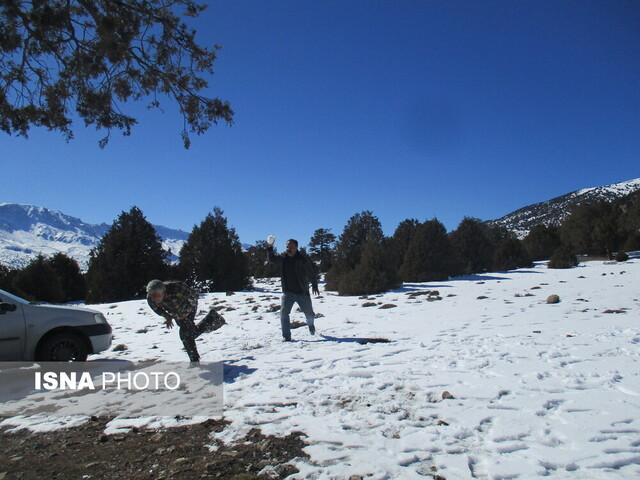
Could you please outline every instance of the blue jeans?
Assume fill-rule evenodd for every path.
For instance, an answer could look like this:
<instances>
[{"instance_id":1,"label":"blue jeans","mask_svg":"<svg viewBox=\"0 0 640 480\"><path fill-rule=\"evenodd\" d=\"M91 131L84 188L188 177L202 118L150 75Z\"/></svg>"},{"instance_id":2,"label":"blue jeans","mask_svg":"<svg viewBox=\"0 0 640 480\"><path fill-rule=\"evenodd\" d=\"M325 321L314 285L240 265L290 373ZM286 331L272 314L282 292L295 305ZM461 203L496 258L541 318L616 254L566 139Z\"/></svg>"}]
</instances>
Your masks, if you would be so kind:
<instances>
[{"instance_id":1,"label":"blue jeans","mask_svg":"<svg viewBox=\"0 0 640 480\"><path fill-rule=\"evenodd\" d=\"M297 303L305 315L310 331L314 331L314 325L315 315L313 310L311 298L309 294L301 294L289 292L284 292L281 301L281 325L283 338L289 340L291 339L290 319L290 313L294 304Z\"/></svg>"}]
</instances>

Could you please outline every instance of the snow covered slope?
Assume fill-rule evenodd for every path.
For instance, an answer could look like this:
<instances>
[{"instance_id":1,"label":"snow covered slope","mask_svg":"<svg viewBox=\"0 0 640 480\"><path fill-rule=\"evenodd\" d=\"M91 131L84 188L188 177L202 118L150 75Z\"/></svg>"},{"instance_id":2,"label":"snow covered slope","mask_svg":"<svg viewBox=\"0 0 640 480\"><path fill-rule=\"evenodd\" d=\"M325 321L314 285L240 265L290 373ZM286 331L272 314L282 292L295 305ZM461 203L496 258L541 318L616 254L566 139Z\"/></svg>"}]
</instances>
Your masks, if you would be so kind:
<instances>
[{"instance_id":1,"label":"snow covered slope","mask_svg":"<svg viewBox=\"0 0 640 480\"><path fill-rule=\"evenodd\" d=\"M91 249L95 247L100 239L109 228L107 224L88 224L79 219L55 210L29 205L6 203L0 203L0 264L16 267L23 266L38 254L50 255L58 252L62 252L76 259L82 267L86 267ZM155 227L162 239L166 249L170 248L174 255L178 253L188 234L182 231L160 226Z\"/></svg>"},{"instance_id":2,"label":"snow covered slope","mask_svg":"<svg viewBox=\"0 0 640 480\"><path fill-rule=\"evenodd\" d=\"M640 259L624 263L591 262L569 270L549 270L542 265L512 272L472 276L444 282L405 285L403 289L366 300L325 293L316 302L318 336L312 337L304 327L293 329L293 344L280 341L279 314L270 309L279 303L278 281L258 282L255 291L201 296L200 315L216 303L229 325L197 340L204 361L223 360L225 368L225 419L232 422L210 442L214 449L218 442L233 443L252 427L280 436L296 430L306 434L308 459L298 459L296 479L346 479L353 475L374 479L444 478L448 480L497 479L640 479L640 285ZM133 361L143 359L186 360L176 331L164 329L142 300L97 306L114 326L115 344L127 344L128 350L93 356ZM13 417L0 422L0 428L51 429L88 420L88 418ZM176 425L176 418L113 419L107 427L108 434L130 426ZM43 408L49 401L40 392L25 400ZM425 290L438 290L442 300L428 302ZM560 304L546 304L549 294L559 294ZM367 338L387 338L390 343L366 343ZM293 321L305 321L297 310L292 315ZM442 399L445 390L454 398ZM387 304L396 308L378 308Z\"/></svg>"},{"instance_id":3,"label":"snow covered slope","mask_svg":"<svg viewBox=\"0 0 640 480\"><path fill-rule=\"evenodd\" d=\"M538 224L551 225L559 225L567 215L571 207L584 201L600 199L609 201L621 198L634 192L640 190L640 178L604 186L586 188L557 197L547 201L538 203L521 208L490 223L504 226L513 231L521 238L525 236L533 226Z\"/></svg>"}]
</instances>

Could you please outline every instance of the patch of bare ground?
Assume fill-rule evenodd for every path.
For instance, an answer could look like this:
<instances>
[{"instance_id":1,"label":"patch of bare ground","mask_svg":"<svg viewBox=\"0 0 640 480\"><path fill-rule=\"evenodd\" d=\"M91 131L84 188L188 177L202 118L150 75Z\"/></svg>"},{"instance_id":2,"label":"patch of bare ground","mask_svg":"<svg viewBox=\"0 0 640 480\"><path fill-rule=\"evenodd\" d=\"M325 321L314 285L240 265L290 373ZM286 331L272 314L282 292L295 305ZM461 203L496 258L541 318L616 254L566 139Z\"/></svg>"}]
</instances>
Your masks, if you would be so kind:
<instances>
[{"instance_id":1,"label":"patch of bare ground","mask_svg":"<svg viewBox=\"0 0 640 480\"><path fill-rule=\"evenodd\" d=\"M25 480L58 479L119 479L179 479L218 478L239 480L284 478L298 471L290 462L297 457L309 457L304 451L304 434L297 432L284 437L264 436L259 429L253 429L243 438L232 444L219 444L214 452L207 447L216 443L211 437L211 433L223 431L227 423L222 420L209 420L201 424L157 430L134 429L126 433L107 435L103 433L108 419L95 419L81 426L44 433L34 433L23 430L11 434L5 430L0 432L0 478Z\"/></svg>"}]
</instances>

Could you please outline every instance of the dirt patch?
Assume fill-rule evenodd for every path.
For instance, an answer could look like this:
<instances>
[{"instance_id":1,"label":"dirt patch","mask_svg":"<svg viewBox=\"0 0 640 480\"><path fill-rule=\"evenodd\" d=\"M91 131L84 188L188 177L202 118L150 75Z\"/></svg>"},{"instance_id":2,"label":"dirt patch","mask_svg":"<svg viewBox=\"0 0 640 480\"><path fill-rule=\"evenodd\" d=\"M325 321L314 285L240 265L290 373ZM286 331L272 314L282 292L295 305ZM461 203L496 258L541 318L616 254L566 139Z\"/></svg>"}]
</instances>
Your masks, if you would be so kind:
<instances>
[{"instance_id":1,"label":"dirt patch","mask_svg":"<svg viewBox=\"0 0 640 480\"><path fill-rule=\"evenodd\" d=\"M625 309L607 309L602 312L605 314L622 314L626 313Z\"/></svg>"},{"instance_id":2,"label":"dirt patch","mask_svg":"<svg viewBox=\"0 0 640 480\"><path fill-rule=\"evenodd\" d=\"M258 429L253 429L240 441L231 445L220 444L215 452L210 452L206 445L217 444L210 438L211 433L222 431L227 424L221 420L211 420L195 425L158 430L134 429L128 433L109 435L103 434L107 419L98 419L77 427L39 434L22 431L16 433L0 432L0 478L4 475L4 479L65 479L174 479L219 478L241 480L272 478L284 478L298 471L289 462L297 457L309 457L302 450L304 446L303 434L298 432L285 437L264 436Z\"/></svg>"},{"instance_id":3,"label":"dirt patch","mask_svg":"<svg viewBox=\"0 0 640 480\"><path fill-rule=\"evenodd\" d=\"M362 345L368 344L371 343L390 343L390 340L385 338L360 338L356 340L356 342Z\"/></svg>"}]
</instances>

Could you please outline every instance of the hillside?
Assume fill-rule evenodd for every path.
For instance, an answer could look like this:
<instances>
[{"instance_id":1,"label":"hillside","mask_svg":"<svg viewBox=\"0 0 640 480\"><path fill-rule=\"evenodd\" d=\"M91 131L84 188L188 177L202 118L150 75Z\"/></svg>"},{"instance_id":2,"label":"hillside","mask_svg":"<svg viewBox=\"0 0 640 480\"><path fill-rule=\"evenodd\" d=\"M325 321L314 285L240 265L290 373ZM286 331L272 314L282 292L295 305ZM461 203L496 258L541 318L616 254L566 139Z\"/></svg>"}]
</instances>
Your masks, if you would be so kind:
<instances>
[{"instance_id":1,"label":"hillside","mask_svg":"<svg viewBox=\"0 0 640 480\"><path fill-rule=\"evenodd\" d=\"M640 190L640 177L622 182L608 185L582 189L559 196L552 199L523 207L500 218L492 221L490 223L503 226L516 233L519 237L523 238L533 226L538 224L553 225L559 225L566 217L570 211L571 207L586 201L601 200L612 201L623 197Z\"/></svg>"},{"instance_id":2,"label":"hillside","mask_svg":"<svg viewBox=\"0 0 640 480\"><path fill-rule=\"evenodd\" d=\"M58 252L62 252L77 260L84 269L87 265L90 251L96 246L100 239L109 228L109 224L89 224L76 217L67 215L59 211L37 206L11 203L0 203L0 264L16 267L23 266L38 254L50 255ZM188 236L187 232L156 225L156 229L163 240L164 249L170 249L174 254L179 252L182 245Z\"/></svg>"}]
</instances>

